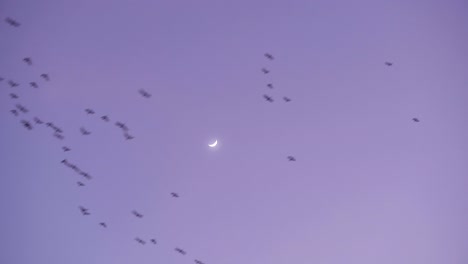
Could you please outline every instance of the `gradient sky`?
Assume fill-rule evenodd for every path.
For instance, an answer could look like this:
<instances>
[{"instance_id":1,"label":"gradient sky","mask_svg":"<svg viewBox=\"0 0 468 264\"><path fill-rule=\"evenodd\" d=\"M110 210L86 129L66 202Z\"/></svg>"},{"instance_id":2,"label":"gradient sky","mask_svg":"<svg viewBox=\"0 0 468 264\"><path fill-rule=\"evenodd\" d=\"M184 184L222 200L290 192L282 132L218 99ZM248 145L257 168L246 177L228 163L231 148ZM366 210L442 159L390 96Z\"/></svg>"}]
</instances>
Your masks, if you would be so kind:
<instances>
[{"instance_id":1,"label":"gradient sky","mask_svg":"<svg viewBox=\"0 0 468 264\"><path fill-rule=\"evenodd\" d=\"M0 76L6 79L0 83L0 263L72 264L193 263L196 258L207 264L269 263L319 264L459 264L468 262L468 58L468 4L465 0L391 1L354 0L282 1L228 1L2 0L0 6ZM32 121L35 116L62 127L65 140L57 140L43 123L29 131L20 124L21 119ZM91 174L94 179L87 181L59 162L65 158ZM126 141L115 124L118 120L126 123L135 139ZM19 102L31 111L16 117L9 112ZM158 244L139 245L133 238L157 238ZM22 24L16 29L3 21L8 16ZM91 216L82 216L77 206L89 207ZM206 146L216 138L221 143L215 150ZM139 88L153 95L148 99L138 95ZM91 136L80 135L80 126L92 131ZM145 215L141 220L130 214L135 209ZM267 51L276 57L272 62L262 55ZM47 72L52 80L46 82L38 76ZM188 252L183 256L173 251L176 246ZM276 100L269 104L261 96L270 95ZM28 66L21 59L31 57L34 65ZM19 87L10 88L8 80L19 82ZM99 120L101 115L109 115L110 123ZM31 80L39 84L38 90L28 86ZM288 162L287 155L296 156L297 162ZM178 200L170 196L171 191L181 194ZM293 99L288 104L281 100L284 95ZM71 152L62 152L61 146L70 146ZM98 225L103 220L108 224L107 230ZM83 180L87 186L78 187L76 181ZM395 63L390 68L384 65L385 60ZM275 89L267 89L266 83L274 83ZM11 91L21 98L9 99ZM87 116L86 107L97 112ZM272 71L263 75L262 66Z\"/></svg>"}]
</instances>

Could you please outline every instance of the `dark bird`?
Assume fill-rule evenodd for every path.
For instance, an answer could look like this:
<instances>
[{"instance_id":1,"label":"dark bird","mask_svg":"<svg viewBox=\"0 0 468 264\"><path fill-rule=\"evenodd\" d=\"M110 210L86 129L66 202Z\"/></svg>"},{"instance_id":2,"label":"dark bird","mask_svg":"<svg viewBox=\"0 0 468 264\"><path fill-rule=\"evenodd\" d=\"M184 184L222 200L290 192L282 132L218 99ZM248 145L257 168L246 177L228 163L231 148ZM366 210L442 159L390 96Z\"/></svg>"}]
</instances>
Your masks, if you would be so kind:
<instances>
[{"instance_id":1,"label":"dark bird","mask_svg":"<svg viewBox=\"0 0 468 264\"><path fill-rule=\"evenodd\" d=\"M13 81L9 80L8 83L10 86L11 87L13 88L19 86L19 84Z\"/></svg>"},{"instance_id":2,"label":"dark bird","mask_svg":"<svg viewBox=\"0 0 468 264\"><path fill-rule=\"evenodd\" d=\"M102 116L101 119L107 122L109 121L109 120L108 116Z\"/></svg>"},{"instance_id":3,"label":"dark bird","mask_svg":"<svg viewBox=\"0 0 468 264\"><path fill-rule=\"evenodd\" d=\"M55 126L54 125L52 122L48 122L47 121L46 126L51 127Z\"/></svg>"},{"instance_id":4,"label":"dark bird","mask_svg":"<svg viewBox=\"0 0 468 264\"><path fill-rule=\"evenodd\" d=\"M134 138L134 136L129 135L131 134L125 133L124 134L124 135L126 139L126 140L130 140Z\"/></svg>"},{"instance_id":5,"label":"dark bird","mask_svg":"<svg viewBox=\"0 0 468 264\"><path fill-rule=\"evenodd\" d=\"M263 95L264 98L269 102L273 102L274 101L273 98L267 95Z\"/></svg>"},{"instance_id":6,"label":"dark bird","mask_svg":"<svg viewBox=\"0 0 468 264\"><path fill-rule=\"evenodd\" d=\"M134 239L139 243L143 245L147 244L146 243L143 239L137 237L137 238Z\"/></svg>"},{"instance_id":7,"label":"dark bird","mask_svg":"<svg viewBox=\"0 0 468 264\"><path fill-rule=\"evenodd\" d=\"M289 161L296 161L296 160L293 156L289 156L287 157Z\"/></svg>"},{"instance_id":8,"label":"dark bird","mask_svg":"<svg viewBox=\"0 0 468 264\"><path fill-rule=\"evenodd\" d=\"M16 109L13 109L9 111L16 116L20 115L19 114L19 113Z\"/></svg>"},{"instance_id":9,"label":"dark bird","mask_svg":"<svg viewBox=\"0 0 468 264\"><path fill-rule=\"evenodd\" d=\"M92 178L92 176L85 172L80 172L79 174L85 178L89 180L93 179Z\"/></svg>"},{"instance_id":10,"label":"dark bird","mask_svg":"<svg viewBox=\"0 0 468 264\"><path fill-rule=\"evenodd\" d=\"M32 130L33 127L32 126L29 121L23 120L21 122L28 130Z\"/></svg>"},{"instance_id":11,"label":"dark bird","mask_svg":"<svg viewBox=\"0 0 468 264\"><path fill-rule=\"evenodd\" d=\"M268 88L273 89L273 84L269 83L268 85L267 83L267 87L270 87Z\"/></svg>"},{"instance_id":12,"label":"dark bird","mask_svg":"<svg viewBox=\"0 0 468 264\"><path fill-rule=\"evenodd\" d=\"M151 96L151 94L150 94L146 91L142 89L140 89L139 92L142 96L146 98L150 98Z\"/></svg>"},{"instance_id":13,"label":"dark bird","mask_svg":"<svg viewBox=\"0 0 468 264\"><path fill-rule=\"evenodd\" d=\"M35 119L33 119L36 124L43 124L43 121L36 117L33 118Z\"/></svg>"},{"instance_id":14,"label":"dark bird","mask_svg":"<svg viewBox=\"0 0 468 264\"><path fill-rule=\"evenodd\" d=\"M10 97L13 99L18 99L19 97L19 96L13 93L10 93Z\"/></svg>"},{"instance_id":15,"label":"dark bird","mask_svg":"<svg viewBox=\"0 0 468 264\"><path fill-rule=\"evenodd\" d=\"M82 127L81 127L80 130L83 135L88 135L92 133L88 131L84 128Z\"/></svg>"},{"instance_id":16,"label":"dark bird","mask_svg":"<svg viewBox=\"0 0 468 264\"><path fill-rule=\"evenodd\" d=\"M415 122L419 122L421 121L417 118L416 118L411 119Z\"/></svg>"},{"instance_id":17,"label":"dark bird","mask_svg":"<svg viewBox=\"0 0 468 264\"><path fill-rule=\"evenodd\" d=\"M143 216L143 215L135 210L134 211L133 209L132 214L139 218L142 218Z\"/></svg>"},{"instance_id":18,"label":"dark bird","mask_svg":"<svg viewBox=\"0 0 468 264\"><path fill-rule=\"evenodd\" d=\"M85 215L90 215L90 212L89 214L88 209L82 206L79 206L79 208L82 214Z\"/></svg>"},{"instance_id":19,"label":"dark bird","mask_svg":"<svg viewBox=\"0 0 468 264\"><path fill-rule=\"evenodd\" d=\"M264 56L269 59L272 60L274 60L274 58L271 54L267 53L265 53Z\"/></svg>"},{"instance_id":20,"label":"dark bird","mask_svg":"<svg viewBox=\"0 0 468 264\"><path fill-rule=\"evenodd\" d=\"M22 60L30 66L32 65L32 61L30 57L27 57Z\"/></svg>"},{"instance_id":21,"label":"dark bird","mask_svg":"<svg viewBox=\"0 0 468 264\"><path fill-rule=\"evenodd\" d=\"M63 132L62 129L61 129L57 127L52 127L55 131L57 133L62 133Z\"/></svg>"},{"instance_id":22,"label":"dark bird","mask_svg":"<svg viewBox=\"0 0 468 264\"><path fill-rule=\"evenodd\" d=\"M64 138L65 137L61 134L59 133L55 133L53 134L54 136L55 137L60 140L63 140Z\"/></svg>"},{"instance_id":23,"label":"dark bird","mask_svg":"<svg viewBox=\"0 0 468 264\"><path fill-rule=\"evenodd\" d=\"M392 66L394 64L390 62L385 62L385 65L390 66Z\"/></svg>"},{"instance_id":24,"label":"dark bird","mask_svg":"<svg viewBox=\"0 0 468 264\"><path fill-rule=\"evenodd\" d=\"M20 25L21 24L16 21L8 17L4 20L8 23L8 24L14 27L19 27Z\"/></svg>"},{"instance_id":25,"label":"dark bird","mask_svg":"<svg viewBox=\"0 0 468 264\"><path fill-rule=\"evenodd\" d=\"M71 150L71 149L65 146L63 146L62 149L64 152L67 152Z\"/></svg>"},{"instance_id":26,"label":"dark bird","mask_svg":"<svg viewBox=\"0 0 468 264\"><path fill-rule=\"evenodd\" d=\"M102 223L99 223L102 227L107 228L107 226L105 222L100 222Z\"/></svg>"},{"instance_id":27,"label":"dark bird","mask_svg":"<svg viewBox=\"0 0 468 264\"><path fill-rule=\"evenodd\" d=\"M77 185L80 187L85 186L85 184L79 181L78 180Z\"/></svg>"},{"instance_id":28,"label":"dark bird","mask_svg":"<svg viewBox=\"0 0 468 264\"><path fill-rule=\"evenodd\" d=\"M201 261L196 259L193 261L198 264L205 264Z\"/></svg>"},{"instance_id":29,"label":"dark bird","mask_svg":"<svg viewBox=\"0 0 468 264\"><path fill-rule=\"evenodd\" d=\"M179 195L177 193L173 192L170 194L175 198L179 198Z\"/></svg>"},{"instance_id":30,"label":"dark bird","mask_svg":"<svg viewBox=\"0 0 468 264\"><path fill-rule=\"evenodd\" d=\"M0 82L1 82L5 79L3 77L0 77Z\"/></svg>"},{"instance_id":31,"label":"dark bird","mask_svg":"<svg viewBox=\"0 0 468 264\"><path fill-rule=\"evenodd\" d=\"M67 159L65 159L60 162L63 163L67 165L68 163Z\"/></svg>"},{"instance_id":32,"label":"dark bird","mask_svg":"<svg viewBox=\"0 0 468 264\"><path fill-rule=\"evenodd\" d=\"M283 100L286 102L290 102L291 100L291 99L287 97L283 97Z\"/></svg>"},{"instance_id":33,"label":"dark bird","mask_svg":"<svg viewBox=\"0 0 468 264\"><path fill-rule=\"evenodd\" d=\"M28 109L20 104L16 104L16 108L20 111L24 113L28 113L29 111Z\"/></svg>"},{"instance_id":34,"label":"dark bird","mask_svg":"<svg viewBox=\"0 0 468 264\"><path fill-rule=\"evenodd\" d=\"M94 114L95 113L94 110L88 108L84 110L86 111L85 112L88 114Z\"/></svg>"},{"instance_id":35,"label":"dark bird","mask_svg":"<svg viewBox=\"0 0 468 264\"><path fill-rule=\"evenodd\" d=\"M123 123L118 121L114 124L119 127L123 130L126 131L128 131L128 127Z\"/></svg>"},{"instance_id":36,"label":"dark bird","mask_svg":"<svg viewBox=\"0 0 468 264\"><path fill-rule=\"evenodd\" d=\"M38 86L36 82L30 82L30 86L34 88L38 88Z\"/></svg>"},{"instance_id":37,"label":"dark bird","mask_svg":"<svg viewBox=\"0 0 468 264\"><path fill-rule=\"evenodd\" d=\"M265 74L268 74L270 71L265 68L262 68L262 72Z\"/></svg>"},{"instance_id":38,"label":"dark bird","mask_svg":"<svg viewBox=\"0 0 468 264\"><path fill-rule=\"evenodd\" d=\"M175 251L183 255L186 255L186 253L183 249L177 248L175 248Z\"/></svg>"},{"instance_id":39,"label":"dark bird","mask_svg":"<svg viewBox=\"0 0 468 264\"><path fill-rule=\"evenodd\" d=\"M153 244L157 244L157 243L156 239L152 239L150 240Z\"/></svg>"},{"instance_id":40,"label":"dark bird","mask_svg":"<svg viewBox=\"0 0 468 264\"><path fill-rule=\"evenodd\" d=\"M50 79L48 74L42 74L40 75L44 80L49 81Z\"/></svg>"}]
</instances>

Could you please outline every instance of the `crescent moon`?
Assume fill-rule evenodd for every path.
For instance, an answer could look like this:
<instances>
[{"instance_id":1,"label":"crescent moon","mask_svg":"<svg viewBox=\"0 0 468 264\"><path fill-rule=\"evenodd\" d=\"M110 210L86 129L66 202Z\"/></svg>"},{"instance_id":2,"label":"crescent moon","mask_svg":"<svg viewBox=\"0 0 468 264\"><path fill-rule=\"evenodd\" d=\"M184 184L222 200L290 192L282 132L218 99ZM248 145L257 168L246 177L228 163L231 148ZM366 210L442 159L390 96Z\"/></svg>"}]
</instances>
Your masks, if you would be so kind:
<instances>
[{"instance_id":1,"label":"crescent moon","mask_svg":"<svg viewBox=\"0 0 468 264\"><path fill-rule=\"evenodd\" d=\"M213 148L214 147L216 146L218 142L217 143L217 139L214 143L208 145L208 146Z\"/></svg>"}]
</instances>

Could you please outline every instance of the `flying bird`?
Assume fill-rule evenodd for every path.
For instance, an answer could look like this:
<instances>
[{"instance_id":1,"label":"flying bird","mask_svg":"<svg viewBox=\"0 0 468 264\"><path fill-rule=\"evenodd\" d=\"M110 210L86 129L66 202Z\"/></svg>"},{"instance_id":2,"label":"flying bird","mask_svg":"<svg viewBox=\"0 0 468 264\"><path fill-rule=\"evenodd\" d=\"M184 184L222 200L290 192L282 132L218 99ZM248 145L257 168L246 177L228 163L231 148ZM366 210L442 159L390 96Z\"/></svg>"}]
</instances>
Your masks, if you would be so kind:
<instances>
[{"instance_id":1,"label":"flying bird","mask_svg":"<svg viewBox=\"0 0 468 264\"><path fill-rule=\"evenodd\" d=\"M100 222L102 223L99 223L102 227L107 228L107 226L105 222Z\"/></svg>"},{"instance_id":2,"label":"flying bird","mask_svg":"<svg viewBox=\"0 0 468 264\"><path fill-rule=\"evenodd\" d=\"M34 88L38 88L38 86L36 82L30 82L30 86Z\"/></svg>"},{"instance_id":3,"label":"flying bird","mask_svg":"<svg viewBox=\"0 0 468 264\"><path fill-rule=\"evenodd\" d=\"M150 240L153 244L157 244L157 243L156 239L152 239Z\"/></svg>"},{"instance_id":4,"label":"flying bird","mask_svg":"<svg viewBox=\"0 0 468 264\"><path fill-rule=\"evenodd\" d=\"M136 237L138 238L135 238L136 241L142 245L145 245L146 243L143 239Z\"/></svg>"},{"instance_id":5,"label":"flying bird","mask_svg":"<svg viewBox=\"0 0 468 264\"><path fill-rule=\"evenodd\" d=\"M19 86L19 84L11 80L9 80L8 83L10 86L11 87L13 88Z\"/></svg>"},{"instance_id":6,"label":"flying bird","mask_svg":"<svg viewBox=\"0 0 468 264\"><path fill-rule=\"evenodd\" d=\"M175 248L175 251L183 255L186 255L186 253L183 249L177 248Z\"/></svg>"},{"instance_id":7,"label":"flying bird","mask_svg":"<svg viewBox=\"0 0 468 264\"><path fill-rule=\"evenodd\" d=\"M108 116L102 116L101 119L107 122L109 121L109 120Z\"/></svg>"},{"instance_id":8,"label":"flying bird","mask_svg":"<svg viewBox=\"0 0 468 264\"><path fill-rule=\"evenodd\" d=\"M268 85L267 83L267 87L270 87L268 88L273 89L273 84L269 83Z\"/></svg>"},{"instance_id":9,"label":"flying bird","mask_svg":"<svg viewBox=\"0 0 468 264\"><path fill-rule=\"evenodd\" d=\"M22 112L24 113L28 113L29 111L28 109L20 104L16 104L16 108Z\"/></svg>"},{"instance_id":10,"label":"flying bird","mask_svg":"<svg viewBox=\"0 0 468 264\"><path fill-rule=\"evenodd\" d=\"M23 120L21 122L28 130L32 130L33 127L32 126L29 121Z\"/></svg>"},{"instance_id":11,"label":"flying bird","mask_svg":"<svg viewBox=\"0 0 468 264\"><path fill-rule=\"evenodd\" d=\"M146 98L150 98L151 96L151 94L150 94L146 91L142 89L140 89L139 92L142 96Z\"/></svg>"},{"instance_id":12,"label":"flying bird","mask_svg":"<svg viewBox=\"0 0 468 264\"><path fill-rule=\"evenodd\" d=\"M179 195L177 193L173 192L170 194L175 198L179 198Z\"/></svg>"},{"instance_id":13,"label":"flying bird","mask_svg":"<svg viewBox=\"0 0 468 264\"><path fill-rule=\"evenodd\" d=\"M85 184L79 181L78 180L77 185L80 187L85 186Z\"/></svg>"},{"instance_id":14,"label":"flying bird","mask_svg":"<svg viewBox=\"0 0 468 264\"><path fill-rule=\"evenodd\" d=\"M196 259L193 261L198 264L205 264L201 261Z\"/></svg>"},{"instance_id":15,"label":"flying bird","mask_svg":"<svg viewBox=\"0 0 468 264\"><path fill-rule=\"evenodd\" d=\"M49 81L50 79L48 74L42 74L40 75L44 80Z\"/></svg>"},{"instance_id":16,"label":"flying bird","mask_svg":"<svg viewBox=\"0 0 468 264\"><path fill-rule=\"evenodd\" d=\"M421 121L417 118L416 118L411 119L415 122L419 122Z\"/></svg>"},{"instance_id":17,"label":"flying bird","mask_svg":"<svg viewBox=\"0 0 468 264\"><path fill-rule=\"evenodd\" d=\"M267 95L263 95L264 98L269 102L273 102L274 101L273 98Z\"/></svg>"},{"instance_id":18,"label":"flying bird","mask_svg":"<svg viewBox=\"0 0 468 264\"><path fill-rule=\"evenodd\" d=\"M385 62L385 65L390 66L392 66L394 64L390 62Z\"/></svg>"},{"instance_id":19,"label":"flying bird","mask_svg":"<svg viewBox=\"0 0 468 264\"><path fill-rule=\"evenodd\" d=\"M143 215L135 210L134 211L133 209L132 214L139 218L142 218L143 216Z\"/></svg>"},{"instance_id":20,"label":"flying bird","mask_svg":"<svg viewBox=\"0 0 468 264\"><path fill-rule=\"evenodd\" d=\"M123 123L118 121L114 124L119 127L123 130L126 131L128 131L128 127Z\"/></svg>"},{"instance_id":21,"label":"flying bird","mask_svg":"<svg viewBox=\"0 0 468 264\"><path fill-rule=\"evenodd\" d=\"M15 109L13 109L9 111L16 116L18 116L19 112Z\"/></svg>"},{"instance_id":22,"label":"flying bird","mask_svg":"<svg viewBox=\"0 0 468 264\"><path fill-rule=\"evenodd\" d=\"M22 60L30 66L32 65L32 61L30 57L27 57Z\"/></svg>"},{"instance_id":23,"label":"flying bird","mask_svg":"<svg viewBox=\"0 0 468 264\"><path fill-rule=\"evenodd\" d=\"M64 152L67 152L71 150L71 149L65 146L63 146L62 149Z\"/></svg>"},{"instance_id":24,"label":"flying bird","mask_svg":"<svg viewBox=\"0 0 468 264\"><path fill-rule=\"evenodd\" d=\"M82 206L79 206L79 208L82 214L85 215L90 215L90 212L89 214L88 209Z\"/></svg>"},{"instance_id":25,"label":"flying bird","mask_svg":"<svg viewBox=\"0 0 468 264\"><path fill-rule=\"evenodd\" d=\"M33 119L36 124L43 124L43 121L36 117L33 118L35 119Z\"/></svg>"},{"instance_id":26,"label":"flying bird","mask_svg":"<svg viewBox=\"0 0 468 264\"><path fill-rule=\"evenodd\" d=\"M291 100L291 99L287 97L283 97L284 101L286 102L290 102Z\"/></svg>"},{"instance_id":27,"label":"flying bird","mask_svg":"<svg viewBox=\"0 0 468 264\"><path fill-rule=\"evenodd\" d=\"M270 71L265 68L262 68L262 72L265 74L268 74Z\"/></svg>"},{"instance_id":28,"label":"flying bird","mask_svg":"<svg viewBox=\"0 0 468 264\"><path fill-rule=\"evenodd\" d=\"M10 93L10 97L13 99L18 99L19 97L19 96L13 93Z\"/></svg>"},{"instance_id":29,"label":"flying bird","mask_svg":"<svg viewBox=\"0 0 468 264\"><path fill-rule=\"evenodd\" d=\"M271 54L267 53L265 53L264 56L269 59L272 60L274 60L274 58Z\"/></svg>"},{"instance_id":30,"label":"flying bird","mask_svg":"<svg viewBox=\"0 0 468 264\"><path fill-rule=\"evenodd\" d=\"M84 110L86 111L85 112L88 114L94 114L95 113L94 110L88 108Z\"/></svg>"},{"instance_id":31,"label":"flying bird","mask_svg":"<svg viewBox=\"0 0 468 264\"><path fill-rule=\"evenodd\" d=\"M131 134L125 133L124 134L124 135L126 139L126 140L130 140L134 138L134 136L129 135Z\"/></svg>"},{"instance_id":32,"label":"flying bird","mask_svg":"<svg viewBox=\"0 0 468 264\"><path fill-rule=\"evenodd\" d=\"M92 176L85 172L80 172L79 174L85 178L89 180L93 179L92 178Z\"/></svg>"},{"instance_id":33,"label":"flying bird","mask_svg":"<svg viewBox=\"0 0 468 264\"><path fill-rule=\"evenodd\" d=\"M288 160L291 161L296 161L296 159L292 156L288 156Z\"/></svg>"},{"instance_id":34,"label":"flying bird","mask_svg":"<svg viewBox=\"0 0 468 264\"><path fill-rule=\"evenodd\" d=\"M1 82L5 79L3 77L0 77L0 82Z\"/></svg>"},{"instance_id":35,"label":"flying bird","mask_svg":"<svg viewBox=\"0 0 468 264\"><path fill-rule=\"evenodd\" d=\"M56 137L58 139L63 140L64 138L65 137L61 134L59 133L55 133L53 134L55 138Z\"/></svg>"},{"instance_id":36,"label":"flying bird","mask_svg":"<svg viewBox=\"0 0 468 264\"><path fill-rule=\"evenodd\" d=\"M86 130L85 128L81 127L80 130L83 135L87 135L91 134L91 132Z\"/></svg>"},{"instance_id":37,"label":"flying bird","mask_svg":"<svg viewBox=\"0 0 468 264\"><path fill-rule=\"evenodd\" d=\"M19 27L20 25L21 24L16 21L8 17L4 20L8 23L8 24L14 27Z\"/></svg>"}]
</instances>

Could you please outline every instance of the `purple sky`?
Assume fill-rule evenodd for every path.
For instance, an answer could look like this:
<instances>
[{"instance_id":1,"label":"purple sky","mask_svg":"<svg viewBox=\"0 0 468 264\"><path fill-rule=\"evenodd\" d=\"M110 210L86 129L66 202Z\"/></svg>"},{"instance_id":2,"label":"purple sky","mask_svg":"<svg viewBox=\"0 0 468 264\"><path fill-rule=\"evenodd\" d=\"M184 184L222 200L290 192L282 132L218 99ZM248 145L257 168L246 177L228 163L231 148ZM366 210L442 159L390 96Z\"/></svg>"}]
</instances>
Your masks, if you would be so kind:
<instances>
[{"instance_id":1,"label":"purple sky","mask_svg":"<svg viewBox=\"0 0 468 264\"><path fill-rule=\"evenodd\" d=\"M219 1L1 0L0 5L0 96L0 263L72 264L133 263L193 263L196 258L207 264L269 263L319 264L459 264L468 262L468 63L468 4L465 0L391 1L251 1ZM34 116L63 128L64 141L54 138L50 128L33 122ZM65 158L93 176L89 182L59 162ZM114 122L125 122L135 139L126 141ZM18 102L30 110L16 117L10 113ZM22 24L16 29L3 21L9 16ZM23 119L34 123L31 132L20 124ZM90 216L81 216L79 204L90 210ZM216 138L220 144L215 150L206 146ZM185 257L173 251L176 246L188 251ZM140 88L153 95L147 99L138 94ZM135 209L145 215L141 220L130 213ZM80 126L92 132L89 136L80 135ZM136 244L135 236L147 240L147 245ZM267 51L276 57L272 62L262 55ZM32 57L32 67L21 61L25 57ZM262 94L273 96L274 103L265 101ZM21 84L13 89L8 84L9 79ZM31 80L39 83L37 90L28 86ZM51 75L48 83L39 76L43 73ZM86 115L85 108L92 108L97 114ZM287 155L296 156L297 162L288 162ZM61 146L71 147L71 152L62 152ZM286 104L281 97L288 96L293 100ZM108 114L109 124L99 118ZM180 198L171 197L170 192L180 193ZM394 62L393 67L384 66L385 61ZM87 186L78 187L76 181L83 181ZM263 75L262 66L272 71ZM154 236L159 244L148 243ZM274 89L267 88L266 83L273 83ZM19 98L9 98L13 91ZM107 229L98 225L104 220Z\"/></svg>"}]
</instances>

